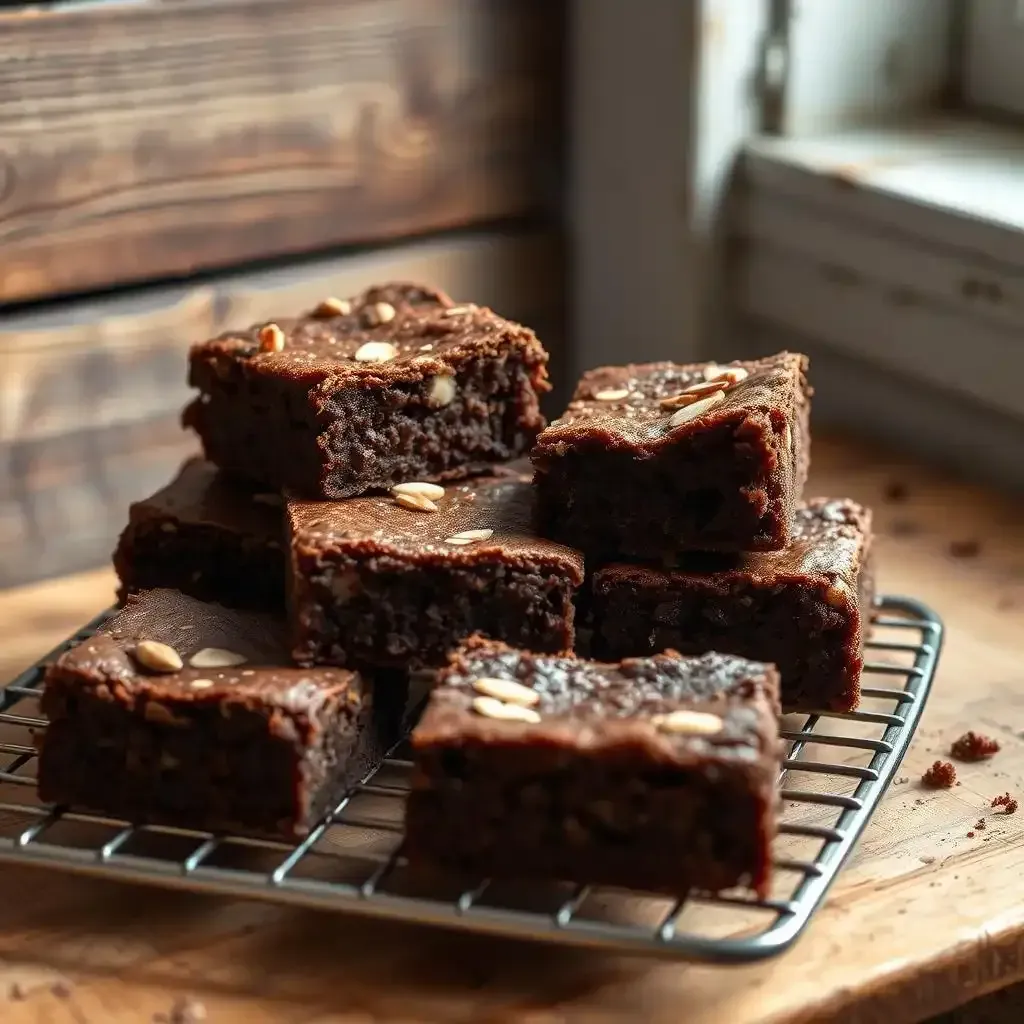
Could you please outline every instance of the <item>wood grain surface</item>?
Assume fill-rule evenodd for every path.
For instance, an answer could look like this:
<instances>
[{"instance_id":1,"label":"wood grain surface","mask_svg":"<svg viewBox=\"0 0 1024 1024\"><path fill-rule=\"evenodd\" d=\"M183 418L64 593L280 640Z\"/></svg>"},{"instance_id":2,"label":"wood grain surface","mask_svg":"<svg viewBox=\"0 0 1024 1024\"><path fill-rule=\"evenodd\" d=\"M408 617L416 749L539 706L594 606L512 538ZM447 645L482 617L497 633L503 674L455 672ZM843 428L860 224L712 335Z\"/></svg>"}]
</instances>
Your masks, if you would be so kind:
<instances>
[{"instance_id":1,"label":"wood grain surface","mask_svg":"<svg viewBox=\"0 0 1024 1024\"><path fill-rule=\"evenodd\" d=\"M1024 910L1018 898L1024 863L1024 811L1010 817L990 814L990 799L1004 790L1024 797L1024 719L1020 659L1024 620L1024 522L1020 505L849 442L817 439L811 485L817 493L848 494L877 506L882 589L920 597L941 612L948 626L947 645L931 703L899 776L823 909L795 949L777 959L743 968L708 968L462 936L421 928L83 880L35 870L0 871L0 1013L12 1022L125 1024L167 1016L177 998L201 1001L211 1024L450 1021L531 1024L644 1020L704 1024L912 1024L1024 978ZM9 672L71 631L111 598L113 578L105 571L13 591L0 598L0 667ZM991 762L958 766L961 786L943 792L922 790L919 776L968 727L997 736L1003 748ZM1019 1016L958 1016L949 1021L1018 1020ZM982 815L988 827L967 838Z\"/></svg>"},{"instance_id":2,"label":"wood grain surface","mask_svg":"<svg viewBox=\"0 0 1024 1024\"><path fill-rule=\"evenodd\" d=\"M563 280L557 240L540 231L470 233L325 259L295 261L271 269L211 277L205 284L154 287L0 316L0 587L102 564L125 521L128 503L162 486L197 442L178 426L179 412L191 395L185 381L187 346L224 330L308 310L326 295L350 295L376 281L399 278L426 281L532 324L553 351L553 368L557 373Z\"/></svg>"},{"instance_id":3,"label":"wood grain surface","mask_svg":"<svg viewBox=\"0 0 1024 1024\"><path fill-rule=\"evenodd\" d=\"M394 238L536 213L558 196L563 4L560 0L148 0L141 2L60 4L0 11L0 186L0 303L161 277L332 246Z\"/></svg>"}]
</instances>

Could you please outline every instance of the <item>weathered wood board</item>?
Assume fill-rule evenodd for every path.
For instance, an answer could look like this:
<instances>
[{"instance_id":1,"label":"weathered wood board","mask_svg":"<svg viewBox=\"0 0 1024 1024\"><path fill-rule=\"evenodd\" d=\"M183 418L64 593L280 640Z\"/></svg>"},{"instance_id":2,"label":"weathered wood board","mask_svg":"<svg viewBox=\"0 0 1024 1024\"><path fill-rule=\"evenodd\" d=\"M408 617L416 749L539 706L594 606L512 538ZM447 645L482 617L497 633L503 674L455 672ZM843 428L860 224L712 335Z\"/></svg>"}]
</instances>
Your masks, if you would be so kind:
<instances>
[{"instance_id":1,"label":"weathered wood board","mask_svg":"<svg viewBox=\"0 0 1024 1024\"><path fill-rule=\"evenodd\" d=\"M0 12L0 304L171 276L336 246L393 239L539 213L551 205L559 190L563 4L558 0L174 0L170 2L36 4Z\"/></svg>"},{"instance_id":2,"label":"weathered wood board","mask_svg":"<svg viewBox=\"0 0 1024 1024\"><path fill-rule=\"evenodd\" d=\"M444 932L106 884L20 868L0 872L4 927L0 934L0 1001L13 982L27 998L0 1006L12 1022L136 1022L167 1011L180 995L199 999L215 1024L275 1022L496 1022L522 1024L643 1020L703 1024L912 1024L1024 977L1024 912L1018 896L1024 863L1024 811L1010 817L989 814L991 797L1006 791L1024 797L1024 712L1020 660L1024 630L1024 525L1020 505L849 443L816 439L812 487L817 493L848 494L877 506L882 589L917 596L934 606L948 622L947 645L933 696L910 754L861 845L809 931L791 953L753 967L713 969L453 935ZM36 586L0 597L0 668L13 670L79 625L111 597L112 577L102 572ZM959 766L961 786L941 793L920 789L921 772L969 727L997 736L1004 748L991 762ZM950 545L979 542L977 554L956 558ZM887 498L895 481L907 492L904 500ZM982 815L988 827L967 838Z\"/></svg>"}]
</instances>

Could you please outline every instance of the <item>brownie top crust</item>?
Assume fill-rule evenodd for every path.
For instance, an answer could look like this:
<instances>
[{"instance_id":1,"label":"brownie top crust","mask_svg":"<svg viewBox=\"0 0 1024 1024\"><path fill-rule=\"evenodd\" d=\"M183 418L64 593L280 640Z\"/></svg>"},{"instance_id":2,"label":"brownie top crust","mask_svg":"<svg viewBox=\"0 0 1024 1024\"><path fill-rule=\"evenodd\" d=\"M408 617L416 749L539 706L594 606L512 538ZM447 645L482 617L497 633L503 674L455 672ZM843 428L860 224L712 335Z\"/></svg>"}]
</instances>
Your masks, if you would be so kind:
<instances>
[{"instance_id":1,"label":"brownie top crust","mask_svg":"<svg viewBox=\"0 0 1024 1024\"><path fill-rule=\"evenodd\" d=\"M667 362L602 367L584 373L565 412L545 429L536 441L535 454L549 452L556 455L584 439L612 449L629 449L653 452L695 428L735 421L764 410L794 410L799 417L811 394L806 380L807 358L800 354L783 352L763 359L722 364L678 364Z\"/></svg>"},{"instance_id":2,"label":"brownie top crust","mask_svg":"<svg viewBox=\"0 0 1024 1024\"><path fill-rule=\"evenodd\" d=\"M392 384L451 374L470 359L499 357L511 349L522 350L527 363L544 368L549 357L532 330L503 318L487 308L469 304L457 305L441 291L413 283L396 282L373 287L348 300L327 299L306 316L256 325L246 330L229 332L192 347L192 357L244 360L252 371L300 380L312 385L330 380L329 394L348 386L384 387ZM544 372L534 386L549 388Z\"/></svg>"},{"instance_id":3,"label":"brownie top crust","mask_svg":"<svg viewBox=\"0 0 1024 1024\"><path fill-rule=\"evenodd\" d=\"M769 586L780 580L795 580L819 583L842 591L853 600L858 592L859 575L871 538L872 514L869 509L849 499L815 498L801 505L794 515L792 540L785 549L768 552L746 552L733 556L694 555L684 559L679 567L672 569L651 568L638 565L613 564L601 569L597 579L597 586L614 585L615 579L626 578L635 583L658 586L675 578L699 577L707 580L709 574L726 574L733 578L742 577L759 586Z\"/></svg>"},{"instance_id":4,"label":"brownie top crust","mask_svg":"<svg viewBox=\"0 0 1024 1024\"><path fill-rule=\"evenodd\" d=\"M129 596L126 605L95 634L61 656L48 671L94 691L105 691L112 700L129 701L139 695L198 704L220 703L224 701L257 706L271 705L287 713L313 714L324 703L345 699L358 704L364 689L360 676L350 671L329 668L301 669L290 666L284 624L272 616L234 610L199 601L172 590L152 590ZM148 641L167 646L180 662L167 658L167 652L141 646Z\"/></svg>"},{"instance_id":5,"label":"brownie top crust","mask_svg":"<svg viewBox=\"0 0 1024 1024\"><path fill-rule=\"evenodd\" d=\"M193 524L206 524L232 530L260 541L280 541L282 533L283 498L275 493L255 491L227 479L213 464L197 456L186 461L171 482L148 498L132 503L130 510L130 521L137 522L150 518L165 518Z\"/></svg>"},{"instance_id":6,"label":"brownie top crust","mask_svg":"<svg viewBox=\"0 0 1024 1024\"><path fill-rule=\"evenodd\" d=\"M533 528L533 491L530 476L509 468L492 475L445 487L443 495L430 500L436 511L405 507L392 496L368 496L332 502L291 499L287 504L293 548L320 550L342 546L352 556L386 554L416 565L470 566L481 563L497 563L529 569L542 564L566 575L577 587L583 580L583 555L569 547L540 537Z\"/></svg>"},{"instance_id":7,"label":"brownie top crust","mask_svg":"<svg viewBox=\"0 0 1024 1024\"><path fill-rule=\"evenodd\" d=\"M700 755L708 758L747 761L778 753L775 713L778 707L779 681L773 666L712 652L696 658L685 658L673 652L608 664L559 655L537 655L473 636L451 655L449 666L442 672L415 737L426 743L457 734L506 740L519 733L523 742L549 742L579 746L639 743L660 748L673 760ZM511 712L493 709L495 704L514 708Z\"/></svg>"}]
</instances>

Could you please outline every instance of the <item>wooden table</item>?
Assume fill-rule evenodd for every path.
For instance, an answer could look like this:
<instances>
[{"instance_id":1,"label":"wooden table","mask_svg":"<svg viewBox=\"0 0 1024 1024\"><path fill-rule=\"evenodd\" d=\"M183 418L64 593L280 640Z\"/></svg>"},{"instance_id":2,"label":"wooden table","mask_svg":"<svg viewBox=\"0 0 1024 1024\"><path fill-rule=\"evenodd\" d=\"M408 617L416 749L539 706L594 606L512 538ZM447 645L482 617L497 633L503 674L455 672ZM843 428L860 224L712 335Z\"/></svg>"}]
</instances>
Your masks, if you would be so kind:
<instances>
[{"instance_id":1,"label":"wooden table","mask_svg":"<svg viewBox=\"0 0 1024 1024\"><path fill-rule=\"evenodd\" d=\"M1024 518L1020 505L848 443L816 441L813 491L848 494L877 506L881 586L885 591L917 595L936 608L948 623L948 640L937 684L914 746L859 849L804 938L786 955L758 966L716 969L492 940L364 920L85 880L37 870L4 868L0 876L0 1013L10 1022L140 1022L168 1012L177 997L199 999L212 1023L434 1021L552 1024L559 1021L684 1020L698 1024L792 1024L815 1021L909 1024L1024 978L1024 814L988 817L988 830L966 837L997 793L1024 795ZM103 570L0 595L0 669L7 675L49 648L111 599L112 576ZM917 779L969 727L997 736L1003 748L992 762L958 767L961 786L940 792L922 790Z\"/></svg>"}]
</instances>

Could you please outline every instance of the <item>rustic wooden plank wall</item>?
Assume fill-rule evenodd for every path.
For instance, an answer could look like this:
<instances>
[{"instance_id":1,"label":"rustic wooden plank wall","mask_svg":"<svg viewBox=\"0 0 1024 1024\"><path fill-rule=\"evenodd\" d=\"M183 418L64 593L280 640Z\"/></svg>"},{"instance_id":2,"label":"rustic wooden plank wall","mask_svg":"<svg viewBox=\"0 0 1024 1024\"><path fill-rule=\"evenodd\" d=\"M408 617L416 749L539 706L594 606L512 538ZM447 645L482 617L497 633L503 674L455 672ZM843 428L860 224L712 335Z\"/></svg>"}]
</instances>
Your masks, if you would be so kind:
<instances>
[{"instance_id":1,"label":"rustic wooden plank wall","mask_svg":"<svg viewBox=\"0 0 1024 1024\"><path fill-rule=\"evenodd\" d=\"M154 0L148 2L0 11L0 303L29 299L352 243L363 243L535 213L543 204L557 170L562 4L552 0Z\"/></svg>"},{"instance_id":2,"label":"rustic wooden plank wall","mask_svg":"<svg viewBox=\"0 0 1024 1024\"><path fill-rule=\"evenodd\" d=\"M186 398L184 358L189 344L224 329L303 310L328 294L348 295L374 281L394 276L424 280L533 324L550 343L561 335L563 273L556 222L560 186L564 9L563 0L149 0L0 10L0 587L105 562L129 502L161 485L195 444L177 425Z\"/></svg>"}]
</instances>

